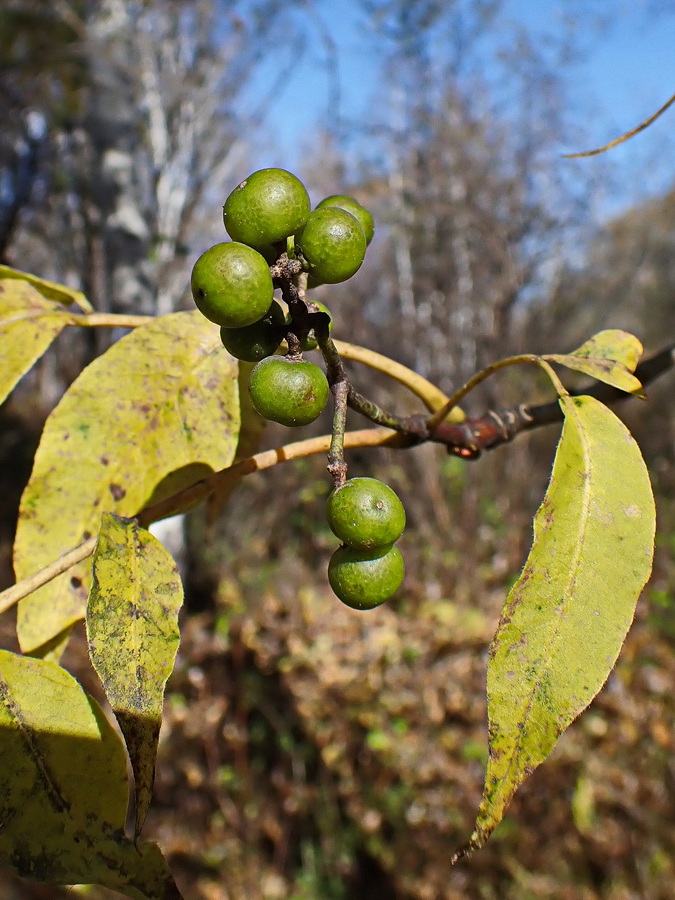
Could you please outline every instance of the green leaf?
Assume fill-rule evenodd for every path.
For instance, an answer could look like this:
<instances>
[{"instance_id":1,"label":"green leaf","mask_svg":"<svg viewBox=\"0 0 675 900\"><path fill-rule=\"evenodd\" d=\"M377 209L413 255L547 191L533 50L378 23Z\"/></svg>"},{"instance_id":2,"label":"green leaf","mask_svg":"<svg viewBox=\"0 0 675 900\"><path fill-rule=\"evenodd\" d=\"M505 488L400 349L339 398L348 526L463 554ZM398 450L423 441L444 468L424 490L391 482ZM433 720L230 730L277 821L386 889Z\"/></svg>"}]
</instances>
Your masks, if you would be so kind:
<instances>
[{"instance_id":1,"label":"green leaf","mask_svg":"<svg viewBox=\"0 0 675 900\"><path fill-rule=\"evenodd\" d=\"M636 337L622 330L606 330L596 334L571 354L559 354L545 355L545 359L586 374L597 380L613 386L621 390L643 397L641 382L632 374L635 369L643 351L642 345Z\"/></svg>"},{"instance_id":2,"label":"green leaf","mask_svg":"<svg viewBox=\"0 0 675 900\"><path fill-rule=\"evenodd\" d=\"M44 353L69 321L71 315L55 302L47 299L26 281L3 279L2 273L7 267L0 266L0 342L2 361L0 368L0 403L2 403L21 378Z\"/></svg>"},{"instance_id":3,"label":"green leaf","mask_svg":"<svg viewBox=\"0 0 675 900\"><path fill-rule=\"evenodd\" d=\"M60 884L93 883L107 886L137 900L180 900L180 895L158 846L151 844L135 844L123 834L128 798L124 746L97 704L64 669L49 661L23 657L0 649L0 859L28 878Z\"/></svg>"},{"instance_id":4,"label":"green leaf","mask_svg":"<svg viewBox=\"0 0 675 900\"><path fill-rule=\"evenodd\" d=\"M86 611L86 625L91 659L125 738L135 778L136 815L135 836L139 836L150 805L154 780L156 752L162 718L162 707L165 685L172 671L179 642L178 613L183 600L182 586L173 558L155 537L134 522L104 513L93 561L93 583Z\"/></svg>"},{"instance_id":5,"label":"green leaf","mask_svg":"<svg viewBox=\"0 0 675 900\"><path fill-rule=\"evenodd\" d=\"M651 572L655 526L655 508L648 474L638 447L622 422L608 409L594 398L564 396L560 400L565 420L547 493L534 521L534 542L523 572L507 598L489 656L487 685L490 753L483 796L471 842L455 856L481 847L499 822L519 784L549 755L561 734L598 693L614 665L633 618L638 597Z\"/></svg>"},{"instance_id":6,"label":"green leaf","mask_svg":"<svg viewBox=\"0 0 675 900\"><path fill-rule=\"evenodd\" d=\"M33 275L4 265L0 265L0 279L13 279L27 283L36 289L45 299L55 301L61 304L70 305L75 302L84 312L93 312L93 308L82 292L58 283L51 282Z\"/></svg>"},{"instance_id":7,"label":"green leaf","mask_svg":"<svg viewBox=\"0 0 675 900\"><path fill-rule=\"evenodd\" d=\"M97 532L103 511L133 517L150 498L157 484L173 471L200 463L202 470L223 468L230 464L235 453L239 424L239 404L236 362L222 349L218 329L196 311L173 314L153 321L128 334L83 371L48 418L34 462L34 469L21 501L14 556L17 580L32 574ZM90 583L90 567L83 562L18 603L18 634L22 650L40 656L43 646L83 617Z\"/></svg>"}]
</instances>

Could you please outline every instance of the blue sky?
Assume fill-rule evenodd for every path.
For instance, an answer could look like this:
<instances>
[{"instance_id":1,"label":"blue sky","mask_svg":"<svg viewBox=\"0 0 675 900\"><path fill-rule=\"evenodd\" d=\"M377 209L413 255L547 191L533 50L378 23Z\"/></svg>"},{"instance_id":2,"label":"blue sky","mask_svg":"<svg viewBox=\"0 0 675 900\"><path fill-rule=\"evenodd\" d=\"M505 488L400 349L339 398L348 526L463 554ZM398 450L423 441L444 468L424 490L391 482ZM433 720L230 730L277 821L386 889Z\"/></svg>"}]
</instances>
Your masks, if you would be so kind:
<instances>
[{"instance_id":1,"label":"blue sky","mask_svg":"<svg viewBox=\"0 0 675 900\"><path fill-rule=\"evenodd\" d=\"M650 15L649 0L604 0L581 15L579 36L586 58L565 68L568 115L588 137L588 146L560 146L560 153L594 147L637 125L675 93L675 3L658 0L659 15ZM309 41L287 81L280 102L267 116L266 130L274 136L268 145L258 143L255 154L257 164L297 167L315 132L334 116L335 88L339 87L340 115L363 126L373 117L373 106L385 96L377 40L363 28L364 20L356 0L315 0L307 19ZM612 190L603 203L606 215L675 183L675 106L649 129L604 157L601 165L612 170ZM504 17L535 32L561 33L563 15L584 7L575 0L505 0ZM284 57L284 47L278 47L263 67L256 89L271 81ZM607 16L602 30L591 27L598 14ZM331 77L331 63L336 63L337 79ZM599 165L591 158L582 165Z\"/></svg>"}]
</instances>

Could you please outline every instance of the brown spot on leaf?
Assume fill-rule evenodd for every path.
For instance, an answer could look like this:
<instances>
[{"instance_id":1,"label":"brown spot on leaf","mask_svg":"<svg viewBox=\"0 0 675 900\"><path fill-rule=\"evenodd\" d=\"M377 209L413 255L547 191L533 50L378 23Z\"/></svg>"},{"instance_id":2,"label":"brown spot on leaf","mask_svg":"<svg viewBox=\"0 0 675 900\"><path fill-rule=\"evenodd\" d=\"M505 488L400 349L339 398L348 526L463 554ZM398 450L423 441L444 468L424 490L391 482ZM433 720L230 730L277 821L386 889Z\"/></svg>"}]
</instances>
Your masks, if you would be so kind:
<instances>
[{"instance_id":1,"label":"brown spot on leaf","mask_svg":"<svg viewBox=\"0 0 675 900\"><path fill-rule=\"evenodd\" d=\"M112 482L109 486L110 493L115 501L119 501L124 498L126 494L126 490L120 485Z\"/></svg>"}]
</instances>

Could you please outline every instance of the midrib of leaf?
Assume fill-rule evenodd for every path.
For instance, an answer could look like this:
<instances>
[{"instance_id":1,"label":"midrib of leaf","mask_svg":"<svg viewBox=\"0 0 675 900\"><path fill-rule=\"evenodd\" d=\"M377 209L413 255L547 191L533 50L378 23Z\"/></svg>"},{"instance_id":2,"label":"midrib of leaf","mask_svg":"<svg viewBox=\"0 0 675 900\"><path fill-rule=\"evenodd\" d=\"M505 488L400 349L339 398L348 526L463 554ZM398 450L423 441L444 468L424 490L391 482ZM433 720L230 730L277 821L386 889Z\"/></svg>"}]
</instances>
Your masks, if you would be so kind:
<instances>
[{"instance_id":1,"label":"midrib of leaf","mask_svg":"<svg viewBox=\"0 0 675 900\"><path fill-rule=\"evenodd\" d=\"M139 672L139 663L141 652L141 641L139 635L138 619L137 614L139 603L138 599L139 581L139 557L141 550L137 532L135 528L131 533L132 551L132 578L134 610L133 619L132 635L134 658L134 672L137 690L140 683Z\"/></svg>"},{"instance_id":2,"label":"midrib of leaf","mask_svg":"<svg viewBox=\"0 0 675 900\"><path fill-rule=\"evenodd\" d=\"M25 720L20 708L12 695L10 687L0 673L0 698L5 704L16 725L30 757L38 772L44 790L55 811L60 814L66 815L73 821L70 811L70 804L65 800L34 739L33 730Z\"/></svg>"},{"instance_id":3,"label":"midrib of leaf","mask_svg":"<svg viewBox=\"0 0 675 900\"><path fill-rule=\"evenodd\" d=\"M527 720L541 684L550 668L557 639L569 608L573 592L573 588L577 580L584 541L590 519L590 506L592 462L584 429L577 428L584 457L582 501L582 514L579 518L580 525L574 558L566 585L565 600L556 616L557 622L548 644L547 655L540 669L540 674L530 690L528 700L519 719L521 724ZM514 766L520 763L520 753L523 737L523 732L521 728L504 778L510 777ZM566 416L570 415L570 409L577 413L573 403L564 410Z\"/></svg>"}]
</instances>

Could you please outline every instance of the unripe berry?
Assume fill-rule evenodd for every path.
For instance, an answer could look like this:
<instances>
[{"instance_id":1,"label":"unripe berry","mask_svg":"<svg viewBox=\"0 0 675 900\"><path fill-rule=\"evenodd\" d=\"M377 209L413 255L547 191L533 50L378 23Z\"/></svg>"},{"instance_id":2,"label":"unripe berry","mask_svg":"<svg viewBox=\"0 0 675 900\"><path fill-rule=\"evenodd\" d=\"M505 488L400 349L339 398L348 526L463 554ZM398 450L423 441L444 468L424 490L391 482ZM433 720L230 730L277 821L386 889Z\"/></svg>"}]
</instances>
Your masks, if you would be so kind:
<instances>
[{"instance_id":1,"label":"unripe berry","mask_svg":"<svg viewBox=\"0 0 675 900\"><path fill-rule=\"evenodd\" d=\"M316 208L333 207L338 207L352 214L357 220L363 229L367 245L369 245L374 235L374 223L373 218L369 211L353 198L346 195L337 194L325 198L318 204Z\"/></svg>"},{"instance_id":2,"label":"unripe berry","mask_svg":"<svg viewBox=\"0 0 675 900\"><path fill-rule=\"evenodd\" d=\"M195 304L205 317L216 324L230 328L238 328L251 325L265 315L272 301L274 289L268 265L263 257L250 247L240 243L218 243L203 253L192 268L191 288Z\"/></svg>"},{"instance_id":3,"label":"unripe berry","mask_svg":"<svg viewBox=\"0 0 675 900\"><path fill-rule=\"evenodd\" d=\"M396 593L403 581L405 570L403 558L398 548L393 546L378 555L372 552L358 550L343 545L337 549L329 561L328 577L331 587L340 600L349 607L360 610L372 609L380 605Z\"/></svg>"},{"instance_id":4,"label":"unripe berry","mask_svg":"<svg viewBox=\"0 0 675 900\"><path fill-rule=\"evenodd\" d=\"M404 507L395 492L387 485L377 479L368 477L357 477L348 480L329 495L326 505L326 512L328 523L332 531L343 543L360 550L371 550L392 545L401 535L405 527L406 518Z\"/></svg>"},{"instance_id":5,"label":"unripe berry","mask_svg":"<svg viewBox=\"0 0 675 900\"><path fill-rule=\"evenodd\" d=\"M337 283L347 280L359 269L364 259L366 248L366 239L362 228L354 216L344 210L333 207L326 207L312 211L305 225L296 236L295 244L309 266L310 280L313 284L324 283Z\"/></svg>"},{"instance_id":6,"label":"unripe berry","mask_svg":"<svg viewBox=\"0 0 675 900\"><path fill-rule=\"evenodd\" d=\"M229 235L235 240L257 248L276 243L294 233L305 224L310 212L310 202L308 193L300 180L285 169L270 168L256 171L235 188L225 202L223 213L225 227Z\"/></svg>"},{"instance_id":7,"label":"unripe berry","mask_svg":"<svg viewBox=\"0 0 675 900\"><path fill-rule=\"evenodd\" d=\"M262 360L252 370L249 382L249 389L253 405L257 412L266 419L288 426L300 426L309 424L317 418L326 406L329 392L328 382L324 373L316 364L305 360L294 360L287 357L275 355Z\"/></svg>"},{"instance_id":8,"label":"unripe berry","mask_svg":"<svg viewBox=\"0 0 675 900\"><path fill-rule=\"evenodd\" d=\"M285 320L284 312L279 304L275 300L264 316L259 320L248 326L240 328L230 328L220 327L221 342L231 355L240 360L250 362L257 362L273 354L281 342Z\"/></svg>"}]
</instances>

